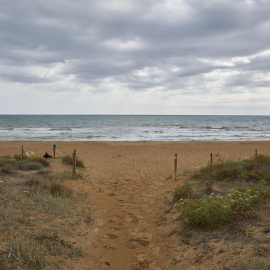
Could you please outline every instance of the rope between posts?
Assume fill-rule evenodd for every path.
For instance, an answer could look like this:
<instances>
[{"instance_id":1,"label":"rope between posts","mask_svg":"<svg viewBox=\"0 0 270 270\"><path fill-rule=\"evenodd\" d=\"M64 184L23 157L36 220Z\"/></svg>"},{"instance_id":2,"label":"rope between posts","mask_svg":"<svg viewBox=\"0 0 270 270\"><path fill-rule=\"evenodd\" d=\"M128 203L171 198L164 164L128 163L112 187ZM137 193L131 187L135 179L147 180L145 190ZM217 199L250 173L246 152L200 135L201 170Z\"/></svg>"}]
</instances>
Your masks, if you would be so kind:
<instances>
[{"instance_id":1,"label":"rope between posts","mask_svg":"<svg viewBox=\"0 0 270 270\"><path fill-rule=\"evenodd\" d=\"M29 149L24 148L19 150L23 150L28 152L37 153L43 153L43 151L34 151Z\"/></svg>"},{"instance_id":2,"label":"rope between posts","mask_svg":"<svg viewBox=\"0 0 270 270\"><path fill-rule=\"evenodd\" d=\"M254 155L255 155L255 151L254 153L247 157L246 159L248 159Z\"/></svg>"},{"instance_id":3,"label":"rope between posts","mask_svg":"<svg viewBox=\"0 0 270 270\"><path fill-rule=\"evenodd\" d=\"M55 149L58 153L64 156L67 154L62 153L57 149Z\"/></svg>"},{"instance_id":4,"label":"rope between posts","mask_svg":"<svg viewBox=\"0 0 270 270\"><path fill-rule=\"evenodd\" d=\"M181 161L179 159L179 163L180 163L185 166L189 168L196 169L203 167L211 158L210 156L202 165L193 167L189 166L185 164Z\"/></svg>"},{"instance_id":5,"label":"rope between posts","mask_svg":"<svg viewBox=\"0 0 270 270\"><path fill-rule=\"evenodd\" d=\"M35 151L25 148L20 148L19 151L24 150L22 151L31 152L35 154L40 154L38 153L42 154L45 152L41 151ZM67 155L67 154L60 152L56 147L55 151L64 156Z\"/></svg>"}]
</instances>

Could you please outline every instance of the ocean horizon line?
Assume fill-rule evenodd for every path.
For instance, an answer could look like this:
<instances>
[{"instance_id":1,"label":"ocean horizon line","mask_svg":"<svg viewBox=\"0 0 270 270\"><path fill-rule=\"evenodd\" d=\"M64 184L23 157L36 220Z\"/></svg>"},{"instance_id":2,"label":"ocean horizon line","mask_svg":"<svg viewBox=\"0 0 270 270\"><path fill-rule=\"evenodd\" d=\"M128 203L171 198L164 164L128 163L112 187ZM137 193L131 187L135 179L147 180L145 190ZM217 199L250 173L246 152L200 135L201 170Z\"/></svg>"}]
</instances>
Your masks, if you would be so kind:
<instances>
[{"instance_id":1,"label":"ocean horizon line","mask_svg":"<svg viewBox=\"0 0 270 270\"><path fill-rule=\"evenodd\" d=\"M30 113L28 114L20 114L12 113L10 114L0 114L0 116L270 116L270 114L34 114Z\"/></svg>"}]
</instances>

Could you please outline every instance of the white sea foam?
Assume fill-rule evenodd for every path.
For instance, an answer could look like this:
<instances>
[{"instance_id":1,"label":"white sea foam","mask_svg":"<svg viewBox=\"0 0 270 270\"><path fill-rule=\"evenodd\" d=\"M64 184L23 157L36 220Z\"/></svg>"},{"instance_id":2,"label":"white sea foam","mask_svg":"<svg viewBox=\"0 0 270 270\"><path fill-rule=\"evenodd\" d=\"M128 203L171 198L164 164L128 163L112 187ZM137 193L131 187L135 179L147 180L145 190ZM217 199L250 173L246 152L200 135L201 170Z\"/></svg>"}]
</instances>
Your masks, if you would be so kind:
<instances>
[{"instance_id":1,"label":"white sea foam","mask_svg":"<svg viewBox=\"0 0 270 270\"><path fill-rule=\"evenodd\" d=\"M131 116L81 115L66 116L62 115L0 115L0 140L35 140L54 141L58 140L65 141L69 140L76 141L144 141L188 141L205 140L209 141L213 140L217 141L246 140L269 140L270 136L270 116Z\"/></svg>"}]
</instances>

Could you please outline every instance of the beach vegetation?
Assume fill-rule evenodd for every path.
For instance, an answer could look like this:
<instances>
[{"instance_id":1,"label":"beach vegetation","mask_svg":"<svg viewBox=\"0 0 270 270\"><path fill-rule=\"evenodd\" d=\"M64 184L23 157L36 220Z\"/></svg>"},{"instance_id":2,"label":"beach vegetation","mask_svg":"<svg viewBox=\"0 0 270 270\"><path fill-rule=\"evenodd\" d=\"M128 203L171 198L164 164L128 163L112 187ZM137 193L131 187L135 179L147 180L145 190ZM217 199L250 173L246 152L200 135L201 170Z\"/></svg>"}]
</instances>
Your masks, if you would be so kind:
<instances>
[{"instance_id":1,"label":"beach vegetation","mask_svg":"<svg viewBox=\"0 0 270 270\"><path fill-rule=\"evenodd\" d=\"M263 179L270 181L270 157L262 155L258 155L259 156L255 159L250 160L246 159L238 162L232 161L225 161L224 163L206 167L199 170L193 173L192 178L195 179L199 179L203 181L209 180L220 181L234 181L232 182L241 181L259 181Z\"/></svg>"},{"instance_id":2,"label":"beach vegetation","mask_svg":"<svg viewBox=\"0 0 270 270\"><path fill-rule=\"evenodd\" d=\"M36 157L32 157L23 159L18 155L13 157L15 158L6 157L2 158L0 162L0 172L4 174L10 174L17 170L23 170L27 171L34 170L38 171L45 168L48 168L50 165L49 161L43 158Z\"/></svg>"},{"instance_id":3,"label":"beach vegetation","mask_svg":"<svg viewBox=\"0 0 270 270\"><path fill-rule=\"evenodd\" d=\"M205 194L196 193L196 196L190 196L194 194L194 187L192 192L189 190L193 184L186 182L181 186L176 187L174 192L173 198L178 200L174 207L180 212L184 224L190 227L219 227L236 219L237 216L241 216L253 211L256 206L261 203L270 198L270 158L260 155L257 159L249 160L245 160L237 162L229 161L221 165L209 166L200 170L192 175L190 181L195 181L199 179L201 183L206 183L206 187ZM231 190L222 194L219 192L213 192L209 194L208 189L209 183L211 183L211 190L214 191L214 186L222 182L229 183L233 186Z\"/></svg>"},{"instance_id":4,"label":"beach vegetation","mask_svg":"<svg viewBox=\"0 0 270 270\"><path fill-rule=\"evenodd\" d=\"M186 181L181 185L177 185L177 186L174 190L173 196L174 200L184 199L185 198L192 197L193 193L193 188L191 183Z\"/></svg>"},{"instance_id":5,"label":"beach vegetation","mask_svg":"<svg viewBox=\"0 0 270 270\"><path fill-rule=\"evenodd\" d=\"M62 158L62 162L63 164L72 165L72 163L73 161L71 156L63 156Z\"/></svg>"},{"instance_id":6,"label":"beach vegetation","mask_svg":"<svg viewBox=\"0 0 270 270\"><path fill-rule=\"evenodd\" d=\"M78 196L74 190L64 183L73 177L70 172L62 171L56 172L51 169L49 161L45 159L41 158L30 157L25 159L5 157L0 159L0 173L11 172L8 178L4 175L3 180L0 184L0 216L1 244L0 269L15 269L19 268L30 269L40 269L44 268L53 269L62 269L63 261L68 258L76 259L84 255L81 247L65 239L80 233L80 229L92 222L92 212L88 203L84 203L81 197L78 202ZM56 255L56 259L50 259ZM62 258L60 262L57 258ZM73 228L76 223L76 229Z\"/></svg>"},{"instance_id":7,"label":"beach vegetation","mask_svg":"<svg viewBox=\"0 0 270 270\"><path fill-rule=\"evenodd\" d=\"M10 247L9 251L15 258L16 259L22 261L25 265L29 265L33 267L39 268L43 268L45 266L46 262L45 260L46 252L45 248L40 244L39 243L34 241L30 241L23 237L19 237L15 238L11 238L9 242L10 242Z\"/></svg>"},{"instance_id":8,"label":"beach vegetation","mask_svg":"<svg viewBox=\"0 0 270 270\"><path fill-rule=\"evenodd\" d=\"M62 159L62 163L65 164L69 165L73 165L73 160L71 156L63 156ZM76 158L76 167L85 168L84 162L78 158Z\"/></svg>"}]
</instances>

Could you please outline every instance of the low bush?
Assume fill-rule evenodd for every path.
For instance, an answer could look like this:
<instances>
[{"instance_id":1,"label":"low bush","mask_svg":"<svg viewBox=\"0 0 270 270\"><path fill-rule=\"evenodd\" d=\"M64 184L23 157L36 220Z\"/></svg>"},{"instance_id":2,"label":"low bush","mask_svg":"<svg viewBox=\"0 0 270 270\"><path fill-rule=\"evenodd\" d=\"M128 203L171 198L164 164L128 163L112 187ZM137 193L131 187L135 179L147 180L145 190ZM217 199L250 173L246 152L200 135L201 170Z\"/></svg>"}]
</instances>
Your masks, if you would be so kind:
<instances>
[{"instance_id":1,"label":"low bush","mask_svg":"<svg viewBox=\"0 0 270 270\"><path fill-rule=\"evenodd\" d=\"M62 163L64 164L71 165L73 164L73 160L71 156L63 156L62 159ZM84 165L83 161L79 160L81 159L76 158L76 167L86 168L85 167L85 165Z\"/></svg>"},{"instance_id":2,"label":"low bush","mask_svg":"<svg viewBox=\"0 0 270 270\"><path fill-rule=\"evenodd\" d=\"M62 162L63 164L72 165L72 157L70 156L63 156L62 158Z\"/></svg>"},{"instance_id":3,"label":"low bush","mask_svg":"<svg viewBox=\"0 0 270 270\"><path fill-rule=\"evenodd\" d=\"M42 164L35 162L29 161L25 161L27 162L22 163L20 167L23 170L27 170L25 171L32 170L40 170L44 168Z\"/></svg>"},{"instance_id":4,"label":"low bush","mask_svg":"<svg viewBox=\"0 0 270 270\"><path fill-rule=\"evenodd\" d=\"M176 206L177 210L182 212L182 216L184 224L194 227L217 227L223 224L229 222L233 214L233 211L228 203L224 199L222 196L212 194L208 196L203 196L202 198L196 199L181 199Z\"/></svg>"},{"instance_id":5,"label":"low bush","mask_svg":"<svg viewBox=\"0 0 270 270\"><path fill-rule=\"evenodd\" d=\"M13 158L17 161L22 160L23 160L23 159L22 155L16 154L15 154Z\"/></svg>"},{"instance_id":6,"label":"low bush","mask_svg":"<svg viewBox=\"0 0 270 270\"><path fill-rule=\"evenodd\" d=\"M50 165L48 161L46 159L37 157L32 157L24 159L19 155L15 155L14 158L15 159L7 159L7 158L0 161L0 167L2 172L5 173L11 173L16 170L40 170L44 168L45 167L49 167Z\"/></svg>"},{"instance_id":7,"label":"low bush","mask_svg":"<svg viewBox=\"0 0 270 270\"><path fill-rule=\"evenodd\" d=\"M34 162L36 162L43 165L45 167L49 167L50 165L49 161L46 159L42 157L31 157L33 158L28 158L28 160L30 160Z\"/></svg>"},{"instance_id":8,"label":"low bush","mask_svg":"<svg viewBox=\"0 0 270 270\"><path fill-rule=\"evenodd\" d=\"M263 190L265 190L266 185L266 181L262 181L259 183L246 188L241 187L240 191L237 187L233 192L226 195L227 196L222 196L218 194L205 195L198 199L180 199L178 203L175 206L177 210L181 212L184 224L194 227L218 227L228 222L230 222L233 216L238 213L242 213L249 210L261 200L263 196Z\"/></svg>"},{"instance_id":9,"label":"low bush","mask_svg":"<svg viewBox=\"0 0 270 270\"><path fill-rule=\"evenodd\" d=\"M177 200L187 198L192 196L193 195L193 191L192 184L188 182L184 182L182 185L178 185L174 190L173 196L174 200Z\"/></svg>"},{"instance_id":10,"label":"low bush","mask_svg":"<svg viewBox=\"0 0 270 270\"><path fill-rule=\"evenodd\" d=\"M55 181L50 181L45 184L42 186L46 189L54 196L56 197L58 196L67 197L71 197L73 192L72 191L71 189L66 186L65 186L59 182Z\"/></svg>"}]
</instances>

